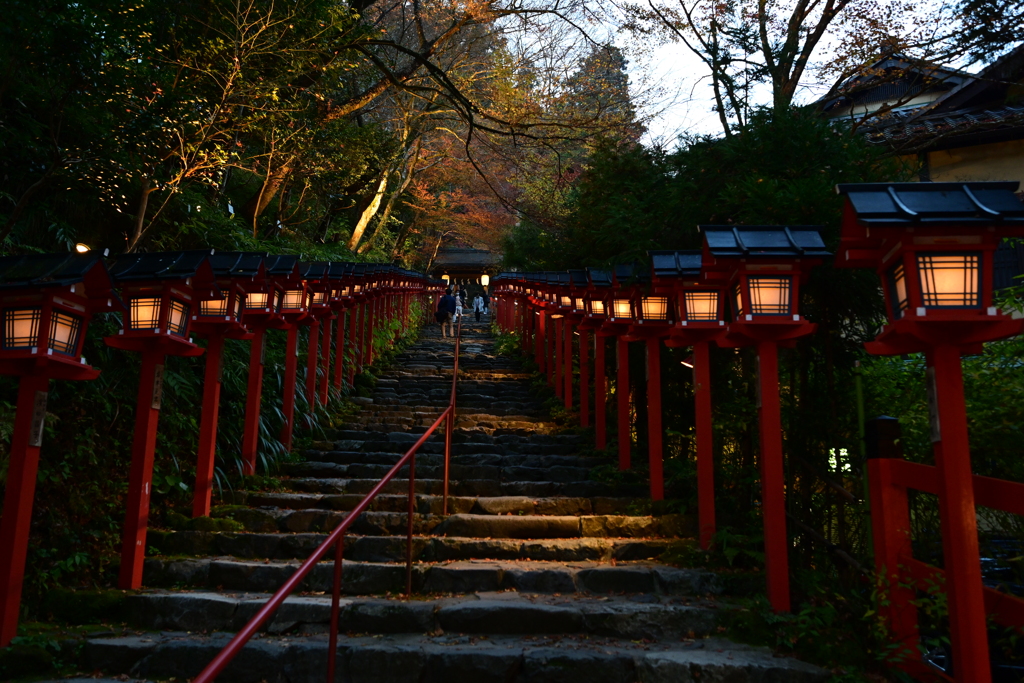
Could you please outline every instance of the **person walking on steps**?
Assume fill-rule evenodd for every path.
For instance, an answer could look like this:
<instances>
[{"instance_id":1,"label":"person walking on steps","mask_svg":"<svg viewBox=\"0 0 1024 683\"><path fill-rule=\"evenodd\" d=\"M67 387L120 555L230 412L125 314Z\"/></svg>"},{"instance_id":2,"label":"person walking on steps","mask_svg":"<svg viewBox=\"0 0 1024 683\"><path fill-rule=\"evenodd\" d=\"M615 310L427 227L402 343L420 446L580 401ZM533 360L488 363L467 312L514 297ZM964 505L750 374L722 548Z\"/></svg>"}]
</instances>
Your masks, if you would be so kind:
<instances>
[{"instance_id":1,"label":"person walking on steps","mask_svg":"<svg viewBox=\"0 0 1024 683\"><path fill-rule=\"evenodd\" d=\"M476 322L480 322L482 314L484 310L484 301L482 296L478 295L473 299L473 310L475 314L475 318Z\"/></svg>"},{"instance_id":2,"label":"person walking on steps","mask_svg":"<svg viewBox=\"0 0 1024 683\"><path fill-rule=\"evenodd\" d=\"M482 296L483 302L483 310L484 314L489 314L489 308L490 298L487 292L485 290Z\"/></svg>"},{"instance_id":3,"label":"person walking on steps","mask_svg":"<svg viewBox=\"0 0 1024 683\"><path fill-rule=\"evenodd\" d=\"M464 292L458 290L455 295L455 304L454 317L456 321L460 320L463 312L464 302Z\"/></svg>"},{"instance_id":4,"label":"person walking on steps","mask_svg":"<svg viewBox=\"0 0 1024 683\"><path fill-rule=\"evenodd\" d=\"M456 298L452 296L452 289L448 288L443 296L439 300L436 315L436 320L441 324L442 336L447 339L449 331L454 338L453 317L457 309L456 302Z\"/></svg>"}]
</instances>

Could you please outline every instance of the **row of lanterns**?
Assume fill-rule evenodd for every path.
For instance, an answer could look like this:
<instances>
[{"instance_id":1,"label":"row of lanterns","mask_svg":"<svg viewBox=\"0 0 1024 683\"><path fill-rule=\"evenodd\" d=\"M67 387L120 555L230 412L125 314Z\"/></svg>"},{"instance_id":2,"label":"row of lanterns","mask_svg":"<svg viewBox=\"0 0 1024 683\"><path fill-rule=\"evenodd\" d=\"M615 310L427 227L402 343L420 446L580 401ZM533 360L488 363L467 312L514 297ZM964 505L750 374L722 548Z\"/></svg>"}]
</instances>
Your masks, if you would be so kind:
<instances>
[{"instance_id":1,"label":"row of lanterns","mask_svg":"<svg viewBox=\"0 0 1024 683\"><path fill-rule=\"evenodd\" d=\"M709 358L709 345L757 347L758 356L760 467L768 597L775 610L788 612L790 605L781 423L779 409L777 348L815 331L799 312L800 290L812 268L830 256L817 228L802 226L699 226L704 239L701 251L650 251L651 270L631 266L552 273L504 273L494 279L498 323L504 330L520 333L525 351L531 351L569 408L573 406L573 328L579 332L580 421L589 425L589 334L617 338L619 388L628 386L627 344L631 341L647 342L651 493L654 499L662 497L661 466L660 345L693 347L700 538L706 548L714 532L714 509ZM932 428L945 553L953 653L958 680L990 681L974 497L960 361L961 354L980 352L981 343L1020 334L1024 321L1003 314L993 303L994 254L1002 239L1024 236L1024 205L1016 194L1017 182L848 184L836 187L845 203L836 267L875 269L889 319L866 350L884 356L924 351L928 366L929 393L933 401ZM594 345L594 411L597 448L604 448L604 342ZM628 468L630 434L628 392L618 391L620 467ZM886 608L891 620L900 621L897 611L913 609L901 604ZM872 515L890 514L873 496ZM906 645L907 657L920 659L916 648ZM878 518L875 529L885 528L886 519Z\"/></svg>"},{"instance_id":2,"label":"row of lanterns","mask_svg":"<svg viewBox=\"0 0 1024 683\"><path fill-rule=\"evenodd\" d=\"M8 644L16 631L38 461L44 427L48 386L51 379L89 380L100 374L81 355L90 317L100 313L121 313L122 325L117 334L103 340L111 347L142 354L119 582L120 587L130 589L141 585L157 424L161 405L165 356L207 356L193 515L209 514L214 468L224 339L251 340L250 365L241 458L246 475L256 472L266 332L274 329L288 332L284 382L284 424L279 438L290 449L294 421L299 326L310 327L306 387L309 406L327 403L331 382L337 390L344 384L345 337L355 360L347 366L349 384L358 369L373 363L373 333L384 319L408 320L414 298L427 302L443 290L443 283L394 266L350 263L300 262L297 256L242 252L195 251L123 255L109 261L89 252L66 254L0 257L0 374L20 376L18 404L0 533L0 647ZM333 322L337 320L333 374L329 363ZM192 333L208 337L205 350L194 343Z\"/></svg>"}]
</instances>

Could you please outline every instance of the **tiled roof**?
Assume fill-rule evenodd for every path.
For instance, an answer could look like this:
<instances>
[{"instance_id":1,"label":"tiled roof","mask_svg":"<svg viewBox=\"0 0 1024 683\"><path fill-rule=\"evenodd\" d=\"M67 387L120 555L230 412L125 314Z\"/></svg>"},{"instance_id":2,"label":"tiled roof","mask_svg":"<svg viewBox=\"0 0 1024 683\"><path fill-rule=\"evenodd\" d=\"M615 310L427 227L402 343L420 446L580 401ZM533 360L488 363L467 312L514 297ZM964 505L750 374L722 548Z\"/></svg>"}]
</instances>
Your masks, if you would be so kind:
<instances>
[{"instance_id":1,"label":"tiled roof","mask_svg":"<svg viewBox=\"0 0 1024 683\"><path fill-rule=\"evenodd\" d=\"M1024 106L1005 106L997 108L971 108L948 112L922 115L919 110L903 113L894 111L889 118L879 120L863 131L863 136L869 143L895 145L907 151L913 151L934 144L939 138L983 131L1024 126Z\"/></svg>"}]
</instances>

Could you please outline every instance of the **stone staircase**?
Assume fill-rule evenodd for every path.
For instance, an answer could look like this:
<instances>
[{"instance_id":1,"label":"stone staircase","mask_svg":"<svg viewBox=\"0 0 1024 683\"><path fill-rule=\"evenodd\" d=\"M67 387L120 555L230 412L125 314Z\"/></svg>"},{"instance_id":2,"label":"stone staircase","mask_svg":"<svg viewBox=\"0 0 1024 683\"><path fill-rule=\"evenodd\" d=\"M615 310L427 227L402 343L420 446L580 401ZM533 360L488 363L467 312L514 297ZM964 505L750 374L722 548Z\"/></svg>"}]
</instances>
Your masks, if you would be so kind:
<instances>
[{"instance_id":1,"label":"stone staircase","mask_svg":"<svg viewBox=\"0 0 1024 683\"><path fill-rule=\"evenodd\" d=\"M590 469L604 461L589 454L583 436L556 433L516 362L492 354L492 340L483 324L464 327L448 516L441 515L443 433L428 440L417 459L413 597L404 597L408 481L400 472L346 536L337 680L349 682L453 682L485 679L525 683L586 680L590 683L694 681L822 681L827 672L794 660L774 657L768 650L735 644L719 636L730 611L713 572L660 565L656 559L673 543L694 533L693 519L678 515L648 516L635 513L646 488L615 486L590 479ZM235 492L233 504L216 507L213 516L231 519L237 531L152 531L149 544L159 552L146 561L145 590L128 598L130 621L137 635L89 638L84 654L92 671L155 680L194 677L402 455L449 402L453 344L431 326L382 378L353 421L285 471L284 492ZM325 675L332 564L324 561L220 677L222 681L320 682Z\"/></svg>"}]
</instances>

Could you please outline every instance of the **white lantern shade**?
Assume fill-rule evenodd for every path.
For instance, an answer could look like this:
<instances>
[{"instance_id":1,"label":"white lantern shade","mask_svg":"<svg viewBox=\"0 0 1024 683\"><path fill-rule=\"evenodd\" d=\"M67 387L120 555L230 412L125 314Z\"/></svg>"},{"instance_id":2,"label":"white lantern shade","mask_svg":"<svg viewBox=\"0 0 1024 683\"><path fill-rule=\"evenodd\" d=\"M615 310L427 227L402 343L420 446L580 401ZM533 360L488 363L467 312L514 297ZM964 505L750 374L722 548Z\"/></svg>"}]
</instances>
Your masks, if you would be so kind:
<instances>
[{"instance_id":1,"label":"white lantern shade","mask_svg":"<svg viewBox=\"0 0 1024 683\"><path fill-rule=\"evenodd\" d=\"M130 320L129 329L134 330L156 329L159 326L161 297L130 298L129 309Z\"/></svg>"},{"instance_id":2,"label":"white lantern shade","mask_svg":"<svg viewBox=\"0 0 1024 683\"><path fill-rule=\"evenodd\" d=\"M480 284L485 287L489 285L490 282L489 275L485 274L481 276L480 280Z\"/></svg>"},{"instance_id":3,"label":"white lantern shade","mask_svg":"<svg viewBox=\"0 0 1024 683\"><path fill-rule=\"evenodd\" d=\"M168 315L168 328L170 332L176 335L184 337L187 330L187 326L189 310L189 306L183 302L171 298L170 305L170 309Z\"/></svg>"},{"instance_id":4,"label":"white lantern shade","mask_svg":"<svg viewBox=\"0 0 1024 683\"><path fill-rule=\"evenodd\" d=\"M228 315L228 300L226 296L224 299L204 300L199 302L199 316L214 316L223 317Z\"/></svg>"},{"instance_id":5,"label":"white lantern shade","mask_svg":"<svg viewBox=\"0 0 1024 683\"><path fill-rule=\"evenodd\" d=\"M715 291L685 291L683 297L685 319L691 321L715 321L719 319L719 294Z\"/></svg>"},{"instance_id":6,"label":"white lantern shade","mask_svg":"<svg viewBox=\"0 0 1024 683\"><path fill-rule=\"evenodd\" d=\"M959 308L980 306L980 258L978 254L944 254L918 253L917 264L921 286L922 302L926 308L954 307Z\"/></svg>"},{"instance_id":7,"label":"white lantern shade","mask_svg":"<svg viewBox=\"0 0 1024 683\"><path fill-rule=\"evenodd\" d=\"M4 334L3 345L5 349L34 348L38 343L39 328L41 316L41 308L22 308L20 309L8 309L3 311L4 325Z\"/></svg>"},{"instance_id":8,"label":"white lantern shade","mask_svg":"<svg viewBox=\"0 0 1024 683\"><path fill-rule=\"evenodd\" d=\"M83 324L82 318L60 311L54 311L50 320L49 348L56 352L66 355L75 356L77 352Z\"/></svg>"},{"instance_id":9,"label":"white lantern shade","mask_svg":"<svg viewBox=\"0 0 1024 683\"><path fill-rule=\"evenodd\" d=\"M303 307L303 292L300 288L299 290L285 290L281 304L282 310L301 310Z\"/></svg>"},{"instance_id":10,"label":"white lantern shade","mask_svg":"<svg viewBox=\"0 0 1024 683\"><path fill-rule=\"evenodd\" d=\"M654 321L665 321L668 317L668 297L660 296L647 296L641 298L641 312L643 320Z\"/></svg>"},{"instance_id":11,"label":"white lantern shade","mask_svg":"<svg viewBox=\"0 0 1024 683\"><path fill-rule=\"evenodd\" d=\"M791 298L792 286L792 276L748 276L747 280L751 311L755 315L790 315L792 306Z\"/></svg>"},{"instance_id":12,"label":"white lantern shade","mask_svg":"<svg viewBox=\"0 0 1024 683\"><path fill-rule=\"evenodd\" d=\"M613 298L612 317L616 319L632 319L632 314L631 309L630 300L626 298Z\"/></svg>"}]
</instances>

